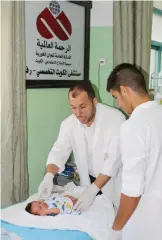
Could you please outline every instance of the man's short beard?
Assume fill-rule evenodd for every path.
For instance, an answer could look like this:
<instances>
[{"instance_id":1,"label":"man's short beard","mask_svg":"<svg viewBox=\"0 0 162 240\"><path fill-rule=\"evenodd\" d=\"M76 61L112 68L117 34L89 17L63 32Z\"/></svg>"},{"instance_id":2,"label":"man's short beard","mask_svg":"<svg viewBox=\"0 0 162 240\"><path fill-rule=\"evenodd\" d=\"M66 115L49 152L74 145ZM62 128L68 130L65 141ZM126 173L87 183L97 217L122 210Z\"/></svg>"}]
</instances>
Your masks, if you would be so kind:
<instances>
[{"instance_id":1,"label":"man's short beard","mask_svg":"<svg viewBox=\"0 0 162 240\"><path fill-rule=\"evenodd\" d=\"M96 112L96 108L93 104L93 110L91 114L88 119L88 124L95 116Z\"/></svg>"}]
</instances>

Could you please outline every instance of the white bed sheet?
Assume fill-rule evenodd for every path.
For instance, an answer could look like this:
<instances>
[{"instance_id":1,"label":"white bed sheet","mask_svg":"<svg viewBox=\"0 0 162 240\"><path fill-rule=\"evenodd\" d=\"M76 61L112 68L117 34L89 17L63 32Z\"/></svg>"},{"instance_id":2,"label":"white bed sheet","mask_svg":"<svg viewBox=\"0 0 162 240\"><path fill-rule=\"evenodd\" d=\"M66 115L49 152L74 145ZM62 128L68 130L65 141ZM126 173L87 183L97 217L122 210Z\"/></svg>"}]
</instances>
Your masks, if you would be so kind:
<instances>
[{"instance_id":1,"label":"white bed sheet","mask_svg":"<svg viewBox=\"0 0 162 240\"><path fill-rule=\"evenodd\" d=\"M1 213L1 219L5 221L19 226L39 228L44 229L77 230L81 231L86 232L95 240L109 240L109 234L114 218L114 211L112 203L108 199L102 195L97 196L94 202L91 206L87 211L80 215L59 215L54 217L52 216L37 216L29 214L25 211L25 207L28 202L35 199L38 199L38 195L36 194L26 201L22 203L17 204L2 210ZM80 194L83 189L74 185L70 183L64 189L67 193L72 195L76 197Z\"/></svg>"}]
</instances>

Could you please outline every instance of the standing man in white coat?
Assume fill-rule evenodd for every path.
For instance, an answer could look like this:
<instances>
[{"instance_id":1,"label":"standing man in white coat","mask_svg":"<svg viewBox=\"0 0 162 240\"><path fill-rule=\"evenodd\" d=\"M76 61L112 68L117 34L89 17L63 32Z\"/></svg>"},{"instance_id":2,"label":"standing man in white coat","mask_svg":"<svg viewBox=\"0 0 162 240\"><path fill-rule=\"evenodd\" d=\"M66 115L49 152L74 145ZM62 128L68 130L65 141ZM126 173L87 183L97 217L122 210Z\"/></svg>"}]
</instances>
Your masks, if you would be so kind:
<instances>
[{"instance_id":1,"label":"standing man in white coat","mask_svg":"<svg viewBox=\"0 0 162 240\"><path fill-rule=\"evenodd\" d=\"M122 228L122 240L158 240L162 239L162 106L157 103L158 102L151 101L148 93L146 89L146 84L143 74L132 64L123 63L115 67L108 79L107 84L107 89L117 101L118 105L126 112L132 116L122 125L120 137L120 143L121 157L123 165L122 180L122 188L119 208L112 228L113 228L112 234L110 240L117 239Z\"/></svg>"},{"instance_id":2,"label":"standing man in white coat","mask_svg":"<svg viewBox=\"0 0 162 240\"><path fill-rule=\"evenodd\" d=\"M116 177L117 171L120 166L120 159L118 147L119 141L119 134L121 126L125 119L124 115L118 110L99 103L97 101L94 90L90 82L91 81L81 81L81 82L69 90L69 102L73 114L66 118L61 124L59 135L48 156L47 163L46 174L42 182L39 187L38 191L41 197L49 196L53 188L53 181L54 175L63 171L66 163L72 151L73 151L75 162L77 166L80 178L80 182L81 186L86 186L86 188L81 195L73 208L79 211L83 211L87 210L94 200L97 194L101 194L102 193L112 200L112 199L115 194L113 187L114 179Z\"/></svg>"}]
</instances>

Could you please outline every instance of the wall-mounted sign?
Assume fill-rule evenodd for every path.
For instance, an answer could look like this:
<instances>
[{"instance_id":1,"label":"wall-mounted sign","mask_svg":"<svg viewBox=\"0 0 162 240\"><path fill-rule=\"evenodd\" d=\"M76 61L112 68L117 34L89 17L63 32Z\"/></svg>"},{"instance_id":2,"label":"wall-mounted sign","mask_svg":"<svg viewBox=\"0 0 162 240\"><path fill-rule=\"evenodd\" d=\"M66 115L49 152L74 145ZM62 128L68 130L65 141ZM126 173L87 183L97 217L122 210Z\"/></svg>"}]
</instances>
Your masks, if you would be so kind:
<instances>
[{"instance_id":1,"label":"wall-mounted sign","mask_svg":"<svg viewBox=\"0 0 162 240\"><path fill-rule=\"evenodd\" d=\"M84 80L88 80L89 70L89 48L90 14L90 10L91 6L90 2L56 1L25 1L25 27L26 49L26 76L27 88L69 87L77 81Z\"/></svg>"}]
</instances>

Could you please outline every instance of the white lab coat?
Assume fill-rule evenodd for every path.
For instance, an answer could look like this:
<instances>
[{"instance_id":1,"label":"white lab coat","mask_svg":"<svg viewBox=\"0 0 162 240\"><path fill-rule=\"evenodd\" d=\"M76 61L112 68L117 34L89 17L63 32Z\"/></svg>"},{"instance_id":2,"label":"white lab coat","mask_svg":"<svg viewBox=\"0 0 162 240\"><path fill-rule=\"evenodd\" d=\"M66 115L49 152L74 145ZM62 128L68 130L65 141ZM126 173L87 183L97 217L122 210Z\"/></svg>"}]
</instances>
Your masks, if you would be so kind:
<instances>
[{"instance_id":1,"label":"white lab coat","mask_svg":"<svg viewBox=\"0 0 162 240\"><path fill-rule=\"evenodd\" d=\"M108 106L98 103L96 109L96 113L94 131L94 138L92 144L92 156L93 170L96 178L100 173L108 176L112 176L111 180L104 186L102 190L105 195L111 199L114 180L117 170L121 164L119 151L119 135L121 126L125 119L124 115L118 110ZM59 167L60 171L64 171L64 166L72 150L74 155L76 165L79 173L81 186L89 186L90 184L88 164L87 165L88 160L87 147L87 143L82 125L75 116L72 114L62 122L58 138L50 152L47 160L47 164L55 164Z\"/></svg>"},{"instance_id":2,"label":"white lab coat","mask_svg":"<svg viewBox=\"0 0 162 240\"><path fill-rule=\"evenodd\" d=\"M139 203L135 211L123 229L122 240L162 240L162 107L152 100L148 102L140 105L134 110L129 120L128 120L123 124L121 132L120 141L121 153L123 166L122 181L122 193L132 197L137 197L142 195Z\"/></svg>"}]
</instances>

